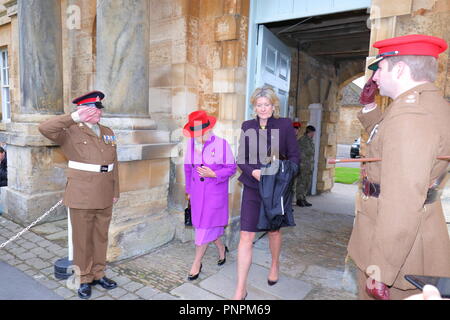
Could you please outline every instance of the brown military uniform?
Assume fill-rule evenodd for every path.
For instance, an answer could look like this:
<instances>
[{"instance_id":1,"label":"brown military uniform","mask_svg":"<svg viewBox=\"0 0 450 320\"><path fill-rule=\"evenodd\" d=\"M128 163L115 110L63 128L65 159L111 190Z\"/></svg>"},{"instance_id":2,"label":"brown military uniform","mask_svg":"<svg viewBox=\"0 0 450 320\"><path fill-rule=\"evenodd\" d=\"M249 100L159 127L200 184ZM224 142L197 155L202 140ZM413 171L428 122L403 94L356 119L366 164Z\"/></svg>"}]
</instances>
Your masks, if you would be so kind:
<instances>
[{"instance_id":1,"label":"brown military uniform","mask_svg":"<svg viewBox=\"0 0 450 320\"><path fill-rule=\"evenodd\" d=\"M437 156L450 154L450 108L448 102L443 99L439 89L429 82L416 87L397 97L386 112L382 114L378 108L368 113L360 113L359 117L364 127L373 136L367 146L368 158L382 158L381 162L372 162L365 165L365 169L368 180L381 186L379 197L361 197L356 204L357 213L353 230L348 247L349 254L360 269L360 291L364 291L366 277L361 275L369 266L376 266L379 271L379 281L391 287L391 297L400 299L415 293L414 286L404 279L404 275L409 274L450 277L450 240L440 200L424 205L428 189L439 176L448 170L448 161L436 160ZM360 297L365 297L364 293L360 292Z\"/></svg>"},{"instance_id":2,"label":"brown military uniform","mask_svg":"<svg viewBox=\"0 0 450 320\"><path fill-rule=\"evenodd\" d=\"M81 269L81 283L88 283L103 277L106 263L106 255L108 240L108 231L112 213L113 198L119 198L119 192L118 165L115 145L105 143L102 136L115 136L112 130L99 124L100 132L100 138L85 124L75 122L70 115L61 115L53 118L41 124L38 129L43 135L61 146L61 148L68 160L89 164L100 165L115 164L112 172L91 172L67 168L67 183L64 198L64 204L70 208L70 213L73 230L74 264Z\"/></svg>"}]
</instances>

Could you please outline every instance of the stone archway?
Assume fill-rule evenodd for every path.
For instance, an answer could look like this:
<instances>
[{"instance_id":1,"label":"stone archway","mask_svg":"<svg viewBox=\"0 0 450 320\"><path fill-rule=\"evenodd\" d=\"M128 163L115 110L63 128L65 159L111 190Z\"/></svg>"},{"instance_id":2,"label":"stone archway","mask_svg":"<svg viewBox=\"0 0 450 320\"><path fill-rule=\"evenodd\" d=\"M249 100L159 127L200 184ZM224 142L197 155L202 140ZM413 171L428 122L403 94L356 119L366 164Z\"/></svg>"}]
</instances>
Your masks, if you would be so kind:
<instances>
[{"instance_id":1,"label":"stone archway","mask_svg":"<svg viewBox=\"0 0 450 320\"><path fill-rule=\"evenodd\" d=\"M362 72L346 80L339 85L339 90L337 102L340 111L339 114L339 119L337 131L337 144L350 145L361 135L362 128L358 119L357 118L357 114L361 108L359 101L359 97L362 89L355 84L354 81L364 76L364 72Z\"/></svg>"}]
</instances>

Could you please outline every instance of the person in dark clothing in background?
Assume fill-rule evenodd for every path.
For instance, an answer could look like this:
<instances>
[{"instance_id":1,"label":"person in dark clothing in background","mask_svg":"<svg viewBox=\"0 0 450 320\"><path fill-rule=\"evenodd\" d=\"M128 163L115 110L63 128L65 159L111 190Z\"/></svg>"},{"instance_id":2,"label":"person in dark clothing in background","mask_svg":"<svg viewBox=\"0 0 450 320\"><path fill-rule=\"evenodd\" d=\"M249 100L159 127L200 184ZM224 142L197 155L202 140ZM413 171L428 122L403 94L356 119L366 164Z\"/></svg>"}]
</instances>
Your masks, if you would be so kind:
<instances>
[{"instance_id":1,"label":"person in dark clothing in background","mask_svg":"<svg viewBox=\"0 0 450 320\"><path fill-rule=\"evenodd\" d=\"M2 147L0 147L0 187L6 187L7 185L7 157L6 150Z\"/></svg>"}]
</instances>

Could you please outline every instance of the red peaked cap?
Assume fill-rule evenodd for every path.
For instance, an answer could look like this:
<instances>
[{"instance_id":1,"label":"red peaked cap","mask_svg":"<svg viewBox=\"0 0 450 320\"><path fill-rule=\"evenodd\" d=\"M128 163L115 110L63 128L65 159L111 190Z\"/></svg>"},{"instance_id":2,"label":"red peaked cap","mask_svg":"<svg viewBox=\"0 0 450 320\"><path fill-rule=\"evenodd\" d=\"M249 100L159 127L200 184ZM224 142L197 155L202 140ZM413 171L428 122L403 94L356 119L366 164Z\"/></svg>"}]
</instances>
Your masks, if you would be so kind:
<instances>
[{"instance_id":1,"label":"red peaked cap","mask_svg":"<svg viewBox=\"0 0 450 320\"><path fill-rule=\"evenodd\" d=\"M437 37L425 35L420 35L409 35L392 38L375 42L373 46L374 47L379 49L379 53L376 60L371 63L369 69L375 70L378 68L378 64L383 58L391 56L412 55L433 56L438 59L439 54L445 51L448 46L445 40Z\"/></svg>"},{"instance_id":2,"label":"red peaked cap","mask_svg":"<svg viewBox=\"0 0 450 320\"><path fill-rule=\"evenodd\" d=\"M293 127L296 128L300 128L301 127L301 123L299 122L293 122Z\"/></svg>"},{"instance_id":3,"label":"red peaked cap","mask_svg":"<svg viewBox=\"0 0 450 320\"><path fill-rule=\"evenodd\" d=\"M77 105L83 105L83 104L99 102L104 99L105 95L105 94L100 91L92 91L73 100L72 102Z\"/></svg>"},{"instance_id":4,"label":"red peaked cap","mask_svg":"<svg viewBox=\"0 0 450 320\"><path fill-rule=\"evenodd\" d=\"M195 111L190 114L188 123L184 126L183 130L183 134L187 137L198 137L203 135L214 127L216 123L217 119L213 116L209 116L205 111L201 110L199 111Z\"/></svg>"}]
</instances>

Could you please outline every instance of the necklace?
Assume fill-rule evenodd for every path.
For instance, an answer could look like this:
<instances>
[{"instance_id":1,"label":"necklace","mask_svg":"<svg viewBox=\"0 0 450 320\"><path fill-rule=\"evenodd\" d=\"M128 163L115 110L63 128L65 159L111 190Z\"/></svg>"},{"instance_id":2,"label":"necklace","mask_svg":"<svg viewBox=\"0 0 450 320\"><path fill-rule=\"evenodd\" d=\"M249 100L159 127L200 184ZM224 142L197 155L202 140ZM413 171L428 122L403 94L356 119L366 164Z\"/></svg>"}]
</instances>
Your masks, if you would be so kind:
<instances>
[{"instance_id":1,"label":"necklace","mask_svg":"<svg viewBox=\"0 0 450 320\"><path fill-rule=\"evenodd\" d=\"M260 125L260 129L265 130L266 128L266 126Z\"/></svg>"}]
</instances>

